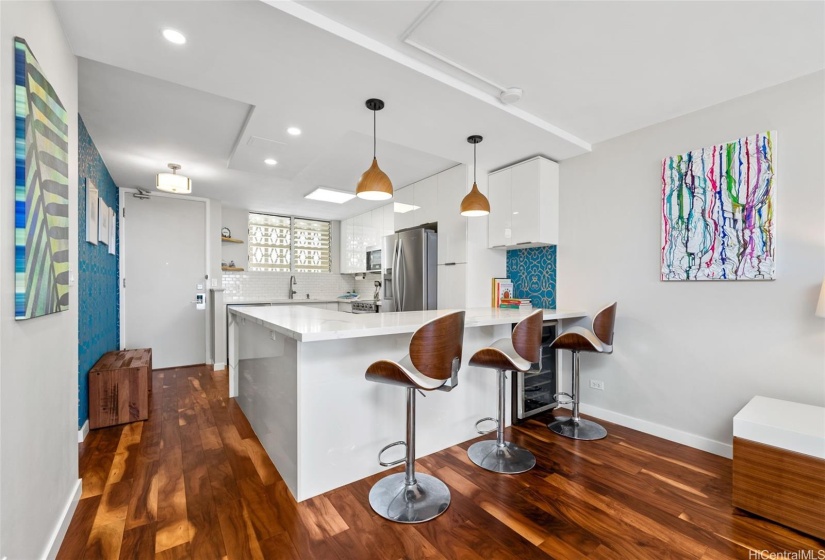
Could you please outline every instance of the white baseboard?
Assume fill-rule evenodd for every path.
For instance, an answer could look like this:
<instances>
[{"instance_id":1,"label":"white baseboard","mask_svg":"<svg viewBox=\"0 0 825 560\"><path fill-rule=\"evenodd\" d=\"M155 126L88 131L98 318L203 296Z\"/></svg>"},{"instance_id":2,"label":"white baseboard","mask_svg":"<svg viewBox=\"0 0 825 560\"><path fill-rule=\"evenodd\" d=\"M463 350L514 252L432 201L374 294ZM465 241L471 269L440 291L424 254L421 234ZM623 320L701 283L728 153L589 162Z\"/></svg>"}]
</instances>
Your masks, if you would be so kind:
<instances>
[{"instance_id":1,"label":"white baseboard","mask_svg":"<svg viewBox=\"0 0 825 560\"><path fill-rule=\"evenodd\" d=\"M732 445L720 442L694 434L682 431L663 425L582 403L579 408L582 413L588 415L648 434L728 458L732 458Z\"/></svg>"},{"instance_id":2,"label":"white baseboard","mask_svg":"<svg viewBox=\"0 0 825 560\"><path fill-rule=\"evenodd\" d=\"M78 430L78 443L82 443L85 439L85 438L88 434L89 430L89 420L87 419L84 423L82 427Z\"/></svg>"},{"instance_id":3,"label":"white baseboard","mask_svg":"<svg viewBox=\"0 0 825 560\"><path fill-rule=\"evenodd\" d=\"M80 499L82 492L82 480L78 479L66 505L63 512L59 523L55 528L42 556L43 559L53 560L56 557L67 531L72 518Z\"/></svg>"},{"instance_id":4,"label":"white baseboard","mask_svg":"<svg viewBox=\"0 0 825 560\"><path fill-rule=\"evenodd\" d=\"M222 362L217 362L213 364L213 371L217 371L222 370L226 368L226 364Z\"/></svg>"}]
</instances>

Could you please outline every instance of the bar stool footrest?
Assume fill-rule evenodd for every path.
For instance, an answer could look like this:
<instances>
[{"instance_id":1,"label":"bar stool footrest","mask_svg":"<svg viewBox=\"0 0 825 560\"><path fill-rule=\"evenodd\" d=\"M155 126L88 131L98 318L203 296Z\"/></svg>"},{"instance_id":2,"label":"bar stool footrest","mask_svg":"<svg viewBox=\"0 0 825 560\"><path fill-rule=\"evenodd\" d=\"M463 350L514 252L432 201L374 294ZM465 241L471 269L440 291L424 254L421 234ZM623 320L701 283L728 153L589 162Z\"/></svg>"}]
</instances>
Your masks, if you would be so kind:
<instances>
[{"instance_id":1,"label":"bar stool footrest","mask_svg":"<svg viewBox=\"0 0 825 560\"><path fill-rule=\"evenodd\" d=\"M403 445L406 451L407 444L405 441L398 441L387 445L380 450L378 454L378 461L381 466L385 467L389 467L397 465L405 462L406 458L403 457L395 461L389 462L383 462L382 457L383 453L393 447Z\"/></svg>"},{"instance_id":2,"label":"bar stool footrest","mask_svg":"<svg viewBox=\"0 0 825 560\"><path fill-rule=\"evenodd\" d=\"M494 432L498 429L499 421L495 418L490 417L486 417L479 420L475 423L475 428L478 434L485 435ZM487 422L488 421L494 422L496 427L490 430L481 431L478 426L483 422Z\"/></svg>"}]
</instances>

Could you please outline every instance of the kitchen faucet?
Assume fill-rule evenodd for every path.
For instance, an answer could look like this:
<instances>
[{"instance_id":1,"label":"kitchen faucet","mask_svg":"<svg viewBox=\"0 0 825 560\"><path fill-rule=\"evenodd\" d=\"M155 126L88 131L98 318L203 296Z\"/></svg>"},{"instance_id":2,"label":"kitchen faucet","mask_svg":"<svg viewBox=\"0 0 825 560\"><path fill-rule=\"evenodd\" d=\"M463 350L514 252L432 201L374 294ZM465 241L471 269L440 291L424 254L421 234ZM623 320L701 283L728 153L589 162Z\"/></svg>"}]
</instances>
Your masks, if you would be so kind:
<instances>
[{"instance_id":1,"label":"kitchen faucet","mask_svg":"<svg viewBox=\"0 0 825 560\"><path fill-rule=\"evenodd\" d=\"M296 279L294 275L293 274L290 278L289 287L289 294L288 298L290 299L294 299L294 295L298 292L293 289L293 285L297 285Z\"/></svg>"}]
</instances>

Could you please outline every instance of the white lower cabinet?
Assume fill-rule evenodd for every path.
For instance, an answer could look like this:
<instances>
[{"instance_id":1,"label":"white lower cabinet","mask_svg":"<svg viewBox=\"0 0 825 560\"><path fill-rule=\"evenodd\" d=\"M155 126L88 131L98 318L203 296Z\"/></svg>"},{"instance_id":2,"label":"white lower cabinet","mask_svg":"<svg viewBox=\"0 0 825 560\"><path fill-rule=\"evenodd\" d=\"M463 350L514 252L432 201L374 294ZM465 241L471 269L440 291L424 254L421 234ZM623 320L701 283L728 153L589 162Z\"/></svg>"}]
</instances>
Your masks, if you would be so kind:
<instances>
[{"instance_id":1,"label":"white lower cabinet","mask_svg":"<svg viewBox=\"0 0 825 560\"><path fill-rule=\"evenodd\" d=\"M446 264L442 265L438 265L438 294L437 301L438 309L464 309L466 306L466 285L467 263L459 263L451 265Z\"/></svg>"}]
</instances>

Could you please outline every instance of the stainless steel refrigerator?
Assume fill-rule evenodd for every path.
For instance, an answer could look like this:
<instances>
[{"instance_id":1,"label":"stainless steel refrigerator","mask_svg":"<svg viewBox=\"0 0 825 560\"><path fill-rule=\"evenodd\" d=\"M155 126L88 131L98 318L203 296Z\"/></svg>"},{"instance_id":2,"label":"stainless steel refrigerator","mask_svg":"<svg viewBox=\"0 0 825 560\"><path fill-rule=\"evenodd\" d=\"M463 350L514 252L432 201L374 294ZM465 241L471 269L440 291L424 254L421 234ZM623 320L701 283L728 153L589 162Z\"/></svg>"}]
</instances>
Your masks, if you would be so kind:
<instances>
[{"instance_id":1,"label":"stainless steel refrigerator","mask_svg":"<svg viewBox=\"0 0 825 560\"><path fill-rule=\"evenodd\" d=\"M428 310L437 308L437 232L428 229L418 228L397 233L383 238L382 251L382 259L385 263L384 276L384 293L381 312Z\"/></svg>"}]
</instances>

